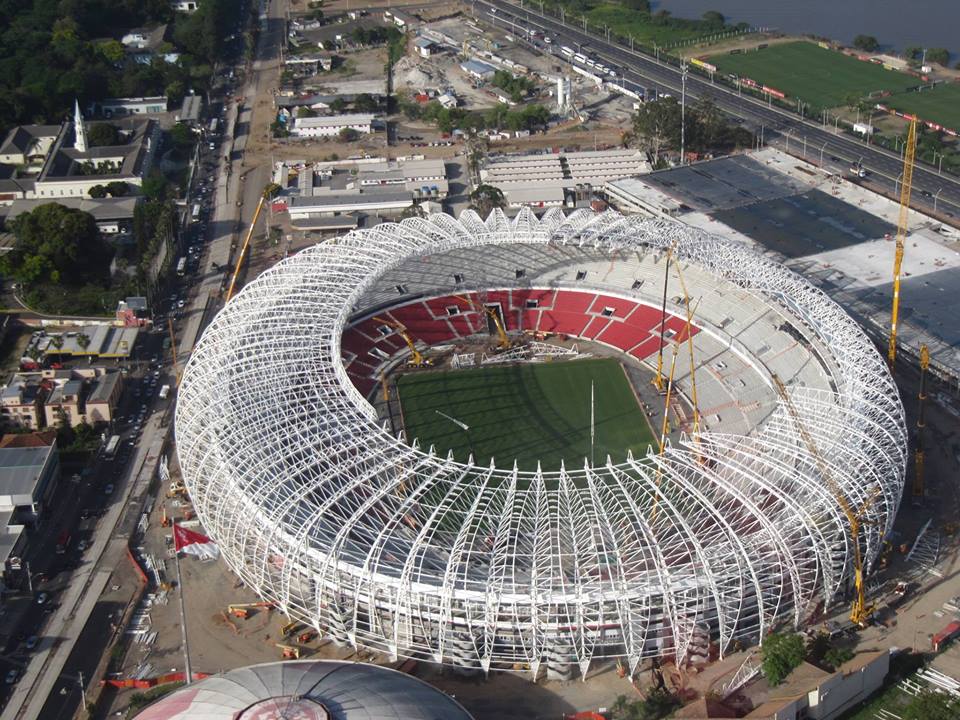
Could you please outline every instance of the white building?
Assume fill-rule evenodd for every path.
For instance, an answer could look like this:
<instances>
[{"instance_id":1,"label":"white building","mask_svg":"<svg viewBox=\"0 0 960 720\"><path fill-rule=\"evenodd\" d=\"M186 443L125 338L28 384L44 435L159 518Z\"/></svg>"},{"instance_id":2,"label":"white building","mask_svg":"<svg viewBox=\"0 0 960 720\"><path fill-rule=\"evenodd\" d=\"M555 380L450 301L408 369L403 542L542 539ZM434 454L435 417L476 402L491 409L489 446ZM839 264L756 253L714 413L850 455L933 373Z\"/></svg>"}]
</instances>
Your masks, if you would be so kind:
<instances>
[{"instance_id":1,"label":"white building","mask_svg":"<svg viewBox=\"0 0 960 720\"><path fill-rule=\"evenodd\" d=\"M167 109L167 98L163 96L151 97L109 98L91 104L91 111L108 118L132 115L144 115L165 113Z\"/></svg>"},{"instance_id":2,"label":"white building","mask_svg":"<svg viewBox=\"0 0 960 720\"><path fill-rule=\"evenodd\" d=\"M171 0L171 5L172 9L178 12L182 12L191 13L197 10L199 6L199 0Z\"/></svg>"},{"instance_id":3,"label":"white building","mask_svg":"<svg viewBox=\"0 0 960 720\"><path fill-rule=\"evenodd\" d=\"M343 129L347 128L366 134L373 132L374 115L370 114L343 114L345 115L296 118L291 129L291 134L298 137L330 137L338 135Z\"/></svg>"},{"instance_id":4,"label":"white building","mask_svg":"<svg viewBox=\"0 0 960 720\"><path fill-rule=\"evenodd\" d=\"M436 47L432 41L426 38L421 37L414 42L414 46L417 53L424 58L429 58Z\"/></svg>"}]
</instances>

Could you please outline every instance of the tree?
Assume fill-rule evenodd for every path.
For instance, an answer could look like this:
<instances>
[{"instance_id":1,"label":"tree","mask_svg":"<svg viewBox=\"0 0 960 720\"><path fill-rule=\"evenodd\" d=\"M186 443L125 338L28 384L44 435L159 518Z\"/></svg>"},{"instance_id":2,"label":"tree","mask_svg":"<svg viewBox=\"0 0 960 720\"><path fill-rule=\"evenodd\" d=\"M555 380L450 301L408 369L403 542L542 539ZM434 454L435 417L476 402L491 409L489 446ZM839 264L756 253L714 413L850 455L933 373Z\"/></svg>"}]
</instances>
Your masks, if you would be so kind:
<instances>
[{"instance_id":1,"label":"tree","mask_svg":"<svg viewBox=\"0 0 960 720\"><path fill-rule=\"evenodd\" d=\"M109 123L93 123L87 130L87 137L90 145L94 147L113 146L119 144L119 132L117 127Z\"/></svg>"},{"instance_id":2,"label":"tree","mask_svg":"<svg viewBox=\"0 0 960 720\"><path fill-rule=\"evenodd\" d=\"M58 351L61 350L64 344L64 337L60 334L56 334L51 336L51 343Z\"/></svg>"},{"instance_id":3,"label":"tree","mask_svg":"<svg viewBox=\"0 0 960 720\"><path fill-rule=\"evenodd\" d=\"M77 343L81 348L85 350L89 347L90 343L90 337L83 333L79 333L76 338Z\"/></svg>"},{"instance_id":4,"label":"tree","mask_svg":"<svg viewBox=\"0 0 960 720\"><path fill-rule=\"evenodd\" d=\"M623 695L617 697L611 709L612 720L659 720L668 716L680 705L679 699L664 688L656 687L649 690L641 700L632 700Z\"/></svg>"},{"instance_id":5,"label":"tree","mask_svg":"<svg viewBox=\"0 0 960 720\"><path fill-rule=\"evenodd\" d=\"M854 653L851 649L843 647L832 647L823 655L823 664L830 670L835 671L842 665L850 660L854 658Z\"/></svg>"},{"instance_id":6,"label":"tree","mask_svg":"<svg viewBox=\"0 0 960 720\"><path fill-rule=\"evenodd\" d=\"M348 127L344 127L339 131L338 136L341 142L352 142L358 139L360 135L358 131L353 128Z\"/></svg>"},{"instance_id":7,"label":"tree","mask_svg":"<svg viewBox=\"0 0 960 720\"><path fill-rule=\"evenodd\" d=\"M649 14L651 9L650 0L623 0L623 4L628 8L636 11Z\"/></svg>"},{"instance_id":8,"label":"tree","mask_svg":"<svg viewBox=\"0 0 960 720\"><path fill-rule=\"evenodd\" d=\"M129 191L129 185L123 181L111 181L106 186L106 191L114 198L126 196Z\"/></svg>"},{"instance_id":9,"label":"tree","mask_svg":"<svg viewBox=\"0 0 960 720\"><path fill-rule=\"evenodd\" d=\"M908 704L898 711L902 720L954 720L960 716L960 699L953 697L949 695L931 690L924 690L918 695L912 698Z\"/></svg>"},{"instance_id":10,"label":"tree","mask_svg":"<svg viewBox=\"0 0 960 720\"><path fill-rule=\"evenodd\" d=\"M646 147L652 151L657 158L663 149L674 149L679 147L680 141L681 115L681 108L676 99L671 97L651 102L643 103L635 116L633 125L636 136L644 141Z\"/></svg>"},{"instance_id":11,"label":"tree","mask_svg":"<svg viewBox=\"0 0 960 720\"><path fill-rule=\"evenodd\" d=\"M354 107L358 112L371 113L375 112L379 109L379 105L376 99L371 95L367 93L360 93L354 101Z\"/></svg>"},{"instance_id":12,"label":"tree","mask_svg":"<svg viewBox=\"0 0 960 720\"><path fill-rule=\"evenodd\" d=\"M98 184L93 186L88 190L88 194L93 198L98 199L106 197L107 193L107 187Z\"/></svg>"},{"instance_id":13,"label":"tree","mask_svg":"<svg viewBox=\"0 0 960 720\"><path fill-rule=\"evenodd\" d=\"M21 214L13 221L12 226L16 240L11 250L0 258L0 272L27 284L49 283L76 286L91 283L106 285L109 280L109 266L113 251L101 238L93 217L88 213L53 203L41 205L30 212Z\"/></svg>"},{"instance_id":14,"label":"tree","mask_svg":"<svg viewBox=\"0 0 960 720\"><path fill-rule=\"evenodd\" d=\"M858 49L868 52L875 52L879 47L879 43L874 36L864 35L861 34L856 36L853 41L853 46Z\"/></svg>"},{"instance_id":15,"label":"tree","mask_svg":"<svg viewBox=\"0 0 960 720\"><path fill-rule=\"evenodd\" d=\"M949 63L949 58L950 54L948 50L943 48L929 48L926 53L926 61L938 64L946 67Z\"/></svg>"},{"instance_id":16,"label":"tree","mask_svg":"<svg viewBox=\"0 0 960 720\"><path fill-rule=\"evenodd\" d=\"M762 649L762 671L770 686L775 686L781 683L786 676L804 660L804 643L802 635L793 633L772 633L764 639Z\"/></svg>"},{"instance_id":17,"label":"tree","mask_svg":"<svg viewBox=\"0 0 960 720\"><path fill-rule=\"evenodd\" d=\"M720 12L711 10L706 12L702 16L702 20L707 23L713 25L721 26L725 25L726 19Z\"/></svg>"},{"instance_id":18,"label":"tree","mask_svg":"<svg viewBox=\"0 0 960 720\"><path fill-rule=\"evenodd\" d=\"M484 218L495 209L500 209L504 208L506 204L505 199L501 190L494 186L486 184L479 184L470 195L471 206L480 216Z\"/></svg>"},{"instance_id":19,"label":"tree","mask_svg":"<svg viewBox=\"0 0 960 720\"><path fill-rule=\"evenodd\" d=\"M330 109L334 112L339 114L344 112L347 106L346 101L342 98L338 97L332 101L330 105Z\"/></svg>"},{"instance_id":20,"label":"tree","mask_svg":"<svg viewBox=\"0 0 960 720\"><path fill-rule=\"evenodd\" d=\"M923 50L920 46L907 46L904 51L904 57L909 60L917 60L922 56Z\"/></svg>"},{"instance_id":21,"label":"tree","mask_svg":"<svg viewBox=\"0 0 960 720\"><path fill-rule=\"evenodd\" d=\"M175 147L181 150L191 148L195 141L195 135L190 126L184 123L176 123L169 131L169 136Z\"/></svg>"}]
</instances>

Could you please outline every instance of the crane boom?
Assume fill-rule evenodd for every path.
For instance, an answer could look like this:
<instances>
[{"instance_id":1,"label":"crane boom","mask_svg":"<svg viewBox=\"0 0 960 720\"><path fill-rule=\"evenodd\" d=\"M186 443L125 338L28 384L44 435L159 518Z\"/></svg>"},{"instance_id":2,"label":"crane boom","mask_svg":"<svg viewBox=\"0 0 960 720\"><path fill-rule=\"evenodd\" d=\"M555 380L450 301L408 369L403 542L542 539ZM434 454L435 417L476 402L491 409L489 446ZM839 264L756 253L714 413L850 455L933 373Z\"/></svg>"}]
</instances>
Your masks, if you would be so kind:
<instances>
[{"instance_id":1,"label":"crane boom","mask_svg":"<svg viewBox=\"0 0 960 720\"><path fill-rule=\"evenodd\" d=\"M830 469L800 416L784 384L777 375L773 374L772 379L777 392L783 401L796 429L808 451L813 458L823 479L832 493L845 516L850 528L850 541L853 549L855 577L855 596L850 615L851 622L862 626L873 612L875 606L867 604L863 574L863 562L859 539L860 531L863 522L862 518L865 512L875 500L878 491L876 487L869 494L861 507L855 509L850 503L834 478Z\"/></svg>"},{"instance_id":2,"label":"crane boom","mask_svg":"<svg viewBox=\"0 0 960 720\"><path fill-rule=\"evenodd\" d=\"M888 362L892 369L895 364L897 349L897 337L900 295L901 274L905 243L905 239L908 229L908 217L916 144L916 119L910 122L904 158L900 198L899 215L896 238L894 266L893 273L893 295L891 317L891 325L888 348Z\"/></svg>"},{"instance_id":3,"label":"crane boom","mask_svg":"<svg viewBox=\"0 0 960 720\"><path fill-rule=\"evenodd\" d=\"M925 493L925 480L924 476L925 464L924 430L925 426L925 408L927 396L927 373L930 361L928 347L923 343L920 347L920 389L918 395L917 436L915 454L915 472L912 493L914 505L921 503Z\"/></svg>"},{"instance_id":4,"label":"crane boom","mask_svg":"<svg viewBox=\"0 0 960 720\"><path fill-rule=\"evenodd\" d=\"M410 363L417 366L425 364L424 358L421 352L417 349L414 341L408 332L406 326L399 322L380 316L373 317L373 319L384 324L393 329L401 336L408 348L412 356ZM387 392L385 388L384 392L386 400Z\"/></svg>"},{"instance_id":5,"label":"crane boom","mask_svg":"<svg viewBox=\"0 0 960 720\"><path fill-rule=\"evenodd\" d=\"M267 200L266 194L261 194L261 196L254 213L234 269L228 289L225 301L229 302L234 293L235 287L242 264L248 250L255 228L263 207Z\"/></svg>"},{"instance_id":6,"label":"crane boom","mask_svg":"<svg viewBox=\"0 0 960 720\"><path fill-rule=\"evenodd\" d=\"M684 298L686 315L685 331L689 354L691 387L691 401L693 408L693 436L698 448L698 458L702 463L702 457L700 451L700 416L697 397L696 374L696 367L694 351L694 343L692 329L692 321L695 309L691 307L688 291L682 273L679 261L676 267Z\"/></svg>"},{"instance_id":7,"label":"crane boom","mask_svg":"<svg viewBox=\"0 0 960 720\"><path fill-rule=\"evenodd\" d=\"M484 304L478 303L466 296L455 296L459 299L461 299L469 304L471 308L484 314L492 320L498 336L498 344L500 348L505 350L510 348L512 344L506 332L499 314L495 309Z\"/></svg>"}]
</instances>

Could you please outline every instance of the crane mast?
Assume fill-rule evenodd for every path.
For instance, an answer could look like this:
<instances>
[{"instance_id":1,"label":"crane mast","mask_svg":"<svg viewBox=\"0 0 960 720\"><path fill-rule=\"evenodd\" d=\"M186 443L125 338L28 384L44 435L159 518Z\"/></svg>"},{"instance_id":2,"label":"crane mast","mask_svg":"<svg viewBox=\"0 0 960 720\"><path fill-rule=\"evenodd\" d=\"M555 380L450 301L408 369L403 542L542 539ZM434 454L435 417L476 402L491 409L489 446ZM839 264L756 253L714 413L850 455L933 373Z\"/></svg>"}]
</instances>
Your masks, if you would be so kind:
<instances>
[{"instance_id":1,"label":"crane mast","mask_svg":"<svg viewBox=\"0 0 960 720\"><path fill-rule=\"evenodd\" d=\"M908 217L916 144L916 119L910 122L905 150L900 197L899 215L896 238L894 266L893 273L893 294L891 318L891 325L888 348L888 360L891 370L895 365L897 349L897 338L902 264L904 253L905 239L908 229Z\"/></svg>"},{"instance_id":2,"label":"crane mast","mask_svg":"<svg viewBox=\"0 0 960 720\"><path fill-rule=\"evenodd\" d=\"M926 344L922 344L920 348L920 389L918 395L918 401L917 430L915 456L915 474L912 488L913 504L921 503L925 493L925 480L924 476L925 464L924 434L925 422L925 408L927 397L927 373L929 366L929 351Z\"/></svg>"},{"instance_id":3,"label":"crane mast","mask_svg":"<svg viewBox=\"0 0 960 720\"><path fill-rule=\"evenodd\" d=\"M858 509L852 506L835 480L827 463L821 454L814 440L799 414L784 384L777 375L773 374L772 379L777 392L784 404L802 441L813 458L823 479L836 500L847 520L850 530L850 540L853 550L853 561L855 573L855 595L850 614L851 621L862 627L874 610L874 606L867 603L863 573L863 561L859 538L864 516L867 510L874 502L878 491L876 487L870 492L862 505Z\"/></svg>"}]
</instances>

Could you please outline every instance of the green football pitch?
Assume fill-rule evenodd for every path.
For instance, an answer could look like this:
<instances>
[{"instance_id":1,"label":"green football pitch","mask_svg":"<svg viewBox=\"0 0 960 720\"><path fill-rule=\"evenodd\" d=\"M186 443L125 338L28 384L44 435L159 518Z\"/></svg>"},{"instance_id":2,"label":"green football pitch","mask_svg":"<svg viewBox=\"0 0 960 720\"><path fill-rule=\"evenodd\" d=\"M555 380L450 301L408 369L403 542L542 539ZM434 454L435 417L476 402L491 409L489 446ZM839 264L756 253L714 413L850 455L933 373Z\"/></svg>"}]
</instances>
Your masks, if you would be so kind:
<instances>
[{"instance_id":1,"label":"green football pitch","mask_svg":"<svg viewBox=\"0 0 960 720\"><path fill-rule=\"evenodd\" d=\"M954 84L941 84L930 90L925 90L921 92L907 92L880 100L885 104L898 110L916 115L922 119L934 122L956 131L960 131L960 85Z\"/></svg>"},{"instance_id":2,"label":"green football pitch","mask_svg":"<svg viewBox=\"0 0 960 720\"><path fill-rule=\"evenodd\" d=\"M614 358L537 364L524 364L452 371L435 371L402 375L396 382L408 440L418 439L423 450L435 445L438 454L445 455L450 449L458 461L465 461L472 451L476 464L487 465L493 457L498 467L511 468L515 459L520 470L535 471L539 459L544 472L559 470L561 458L568 468L580 469L590 454L591 381L594 389L594 463L605 464L608 453L614 462L623 462L629 449L641 457L654 441L653 433L620 364ZM466 431L455 420L467 426Z\"/></svg>"},{"instance_id":3,"label":"green football pitch","mask_svg":"<svg viewBox=\"0 0 960 720\"><path fill-rule=\"evenodd\" d=\"M748 78L786 93L795 103L797 98L821 108L837 107L850 104L850 96L865 97L876 91L900 92L920 84L918 79L904 73L884 69L881 65L859 60L836 51L822 48L812 43L799 41L774 45L764 49L746 51L740 54L723 54L710 57L709 61L717 67L719 72Z\"/></svg>"}]
</instances>

